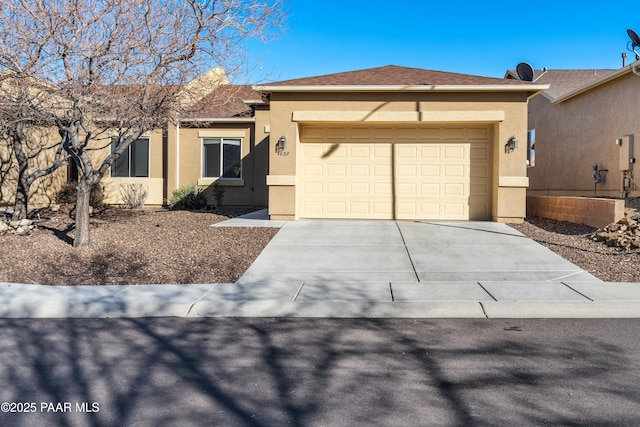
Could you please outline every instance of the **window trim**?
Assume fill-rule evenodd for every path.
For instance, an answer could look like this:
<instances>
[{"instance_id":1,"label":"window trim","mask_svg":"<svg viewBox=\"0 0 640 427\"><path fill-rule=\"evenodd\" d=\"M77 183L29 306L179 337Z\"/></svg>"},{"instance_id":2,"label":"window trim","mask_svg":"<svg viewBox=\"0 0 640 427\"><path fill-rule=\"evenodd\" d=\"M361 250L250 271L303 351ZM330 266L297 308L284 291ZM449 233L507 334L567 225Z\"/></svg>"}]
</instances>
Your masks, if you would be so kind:
<instances>
[{"instance_id":1,"label":"window trim","mask_svg":"<svg viewBox=\"0 0 640 427\"><path fill-rule=\"evenodd\" d=\"M116 169L116 165L117 159L111 164L110 171L110 178L121 179L142 178L151 178L151 138L148 136L140 136L127 147L126 151L128 158L128 176L117 176L113 174ZM139 140L147 140L147 176L132 176L131 171L131 151L132 145ZM113 137L112 141L117 138ZM110 146L113 147L113 142ZM125 153L120 156L122 157Z\"/></svg>"},{"instance_id":2,"label":"window trim","mask_svg":"<svg viewBox=\"0 0 640 427\"><path fill-rule=\"evenodd\" d=\"M200 180L225 181L245 182L243 176L244 172L242 150L244 141L244 137L234 136L233 137L227 136L219 136L217 137L211 136L200 137L201 141L201 167ZM235 140L239 141L240 153L239 158L240 172L238 177L231 177L215 176L208 177L204 175L206 158L205 153L205 146L209 144L214 144L219 143L220 146L219 159L220 157L219 172L224 173L224 140ZM220 142L213 142L207 143L206 140L217 140Z\"/></svg>"}]
</instances>

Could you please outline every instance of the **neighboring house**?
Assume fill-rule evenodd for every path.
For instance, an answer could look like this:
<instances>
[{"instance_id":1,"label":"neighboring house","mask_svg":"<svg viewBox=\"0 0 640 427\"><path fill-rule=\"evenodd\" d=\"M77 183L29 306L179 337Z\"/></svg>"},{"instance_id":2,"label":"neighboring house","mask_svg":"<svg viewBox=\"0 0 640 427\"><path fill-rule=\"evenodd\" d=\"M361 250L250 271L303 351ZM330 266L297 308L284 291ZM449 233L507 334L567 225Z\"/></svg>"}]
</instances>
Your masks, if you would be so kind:
<instances>
[{"instance_id":1,"label":"neighboring house","mask_svg":"<svg viewBox=\"0 0 640 427\"><path fill-rule=\"evenodd\" d=\"M521 221L525 217L527 112L528 100L549 87L543 84L394 66L376 68L279 82L253 87L220 84L196 101L198 114L180 119L176 124L149 134L131 146L127 157L119 159L104 182L111 203L119 203L119 187L127 183L142 183L150 190L147 204L162 205L177 187L195 183L206 191L211 204L215 203L210 187L217 182L225 187L225 205L267 206L272 219L327 218L389 219L413 219ZM221 106L219 99L229 100Z\"/></svg>"},{"instance_id":2,"label":"neighboring house","mask_svg":"<svg viewBox=\"0 0 640 427\"><path fill-rule=\"evenodd\" d=\"M535 83L549 84L551 88L529 102L529 129L531 138L534 142L528 175L530 180L528 195L598 196L623 198L640 195L634 169L639 168L633 162L640 152L634 145L634 135L640 135L640 73L637 69L639 63L634 63L617 70L605 69L575 70L535 70L534 77ZM515 71L506 71L506 79L519 79Z\"/></svg>"}]
</instances>

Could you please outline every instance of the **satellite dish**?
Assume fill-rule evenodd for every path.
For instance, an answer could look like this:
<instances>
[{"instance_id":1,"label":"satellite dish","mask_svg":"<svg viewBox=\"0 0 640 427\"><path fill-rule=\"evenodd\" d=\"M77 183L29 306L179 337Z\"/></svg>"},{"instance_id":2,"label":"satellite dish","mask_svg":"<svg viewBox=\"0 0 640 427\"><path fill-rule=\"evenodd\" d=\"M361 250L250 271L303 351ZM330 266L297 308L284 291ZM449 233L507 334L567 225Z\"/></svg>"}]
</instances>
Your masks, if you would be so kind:
<instances>
[{"instance_id":1,"label":"satellite dish","mask_svg":"<svg viewBox=\"0 0 640 427\"><path fill-rule=\"evenodd\" d=\"M626 29L627 33L631 40L633 49L634 48L637 47L640 47L640 37L635 31L631 29Z\"/></svg>"},{"instance_id":2,"label":"satellite dish","mask_svg":"<svg viewBox=\"0 0 640 427\"><path fill-rule=\"evenodd\" d=\"M516 70L520 80L532 82L533 81L534 73L533 67L529 64L525 62L524 62L517 64Z\"/></svg>"},{"instance_id":3,"label":"satellite dish","mask_svg":"<svg viewBox=\"0 0 640 427\"><path fill-rule=\"evenodd\" d=\"M630 39L632 39L628 42L627 46L628 50L632 51L636 54L636 59L640 59L640 55L635 49L636 47L640 47L640 37L635 31L631 29L627 29L627 33ZM631 46L629 49L629 44L631 44Z\"/></svg>"}]
</instances>

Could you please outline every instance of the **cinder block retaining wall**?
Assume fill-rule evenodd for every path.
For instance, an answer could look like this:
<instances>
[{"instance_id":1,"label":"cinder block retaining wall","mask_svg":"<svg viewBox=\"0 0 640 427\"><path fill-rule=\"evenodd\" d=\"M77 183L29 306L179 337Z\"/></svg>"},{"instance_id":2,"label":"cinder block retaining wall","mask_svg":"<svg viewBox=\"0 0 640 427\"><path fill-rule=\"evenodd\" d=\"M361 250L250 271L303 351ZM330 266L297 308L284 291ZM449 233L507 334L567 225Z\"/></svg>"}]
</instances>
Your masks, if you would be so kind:
<instances>
[{"instance_id":1,"label":"cinder block retaining wall","mask_svg":"<svg viewBox=\"0 0 640 427\"><path fill-rule=\"evenodd\" d=\"M541 217L558 220L586 224L598 228L602 228L608 224L618 221L624 217L624 213L625 201L621 199L609 199L560 196L527 196L527 215Z\"/></svg>"}]
</instances>

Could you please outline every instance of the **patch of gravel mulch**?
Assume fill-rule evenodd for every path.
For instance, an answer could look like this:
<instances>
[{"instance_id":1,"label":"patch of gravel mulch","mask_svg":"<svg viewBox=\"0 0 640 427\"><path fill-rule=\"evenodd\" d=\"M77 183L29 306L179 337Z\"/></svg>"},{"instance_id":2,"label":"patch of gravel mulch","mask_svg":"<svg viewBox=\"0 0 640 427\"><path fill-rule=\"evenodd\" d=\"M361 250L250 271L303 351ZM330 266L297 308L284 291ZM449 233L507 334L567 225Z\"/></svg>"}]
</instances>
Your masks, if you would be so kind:
<instances>
[{"instance_id":1,"label":"patch of gravel mulch","mask_svg":"<svg viewBox=\"0 0 640 427\"><path fill-rule=\"evenodd\" d=\"M79 249L72 248L73 222L67 211L42 215L45 220L28 236L7 234L0 237L0 282L35 283L57 285L170 284L203 283L233 283L244 273L277 231L273 228L213 227L209 225L252 211L252 209L222 209L217 212L172 211L161 209L128 210L117 208L110 208L91 216L91 247Z\"/></svg>"},{"instance_id":2,"label":"patch of gravel mulch","mask_svg":"<svg viewBox=\"0 0 640 427\"><path fill-rule=\"evenodd\" d=\"M609 282L640 282L640 251L636 250L629 251L607 246L601 242L595 242L590 238L598 229L582 224L577 224L536 217L528 217L523 224L508 224L512 227L602 280Z\"/></svg>"}]
</instances>

